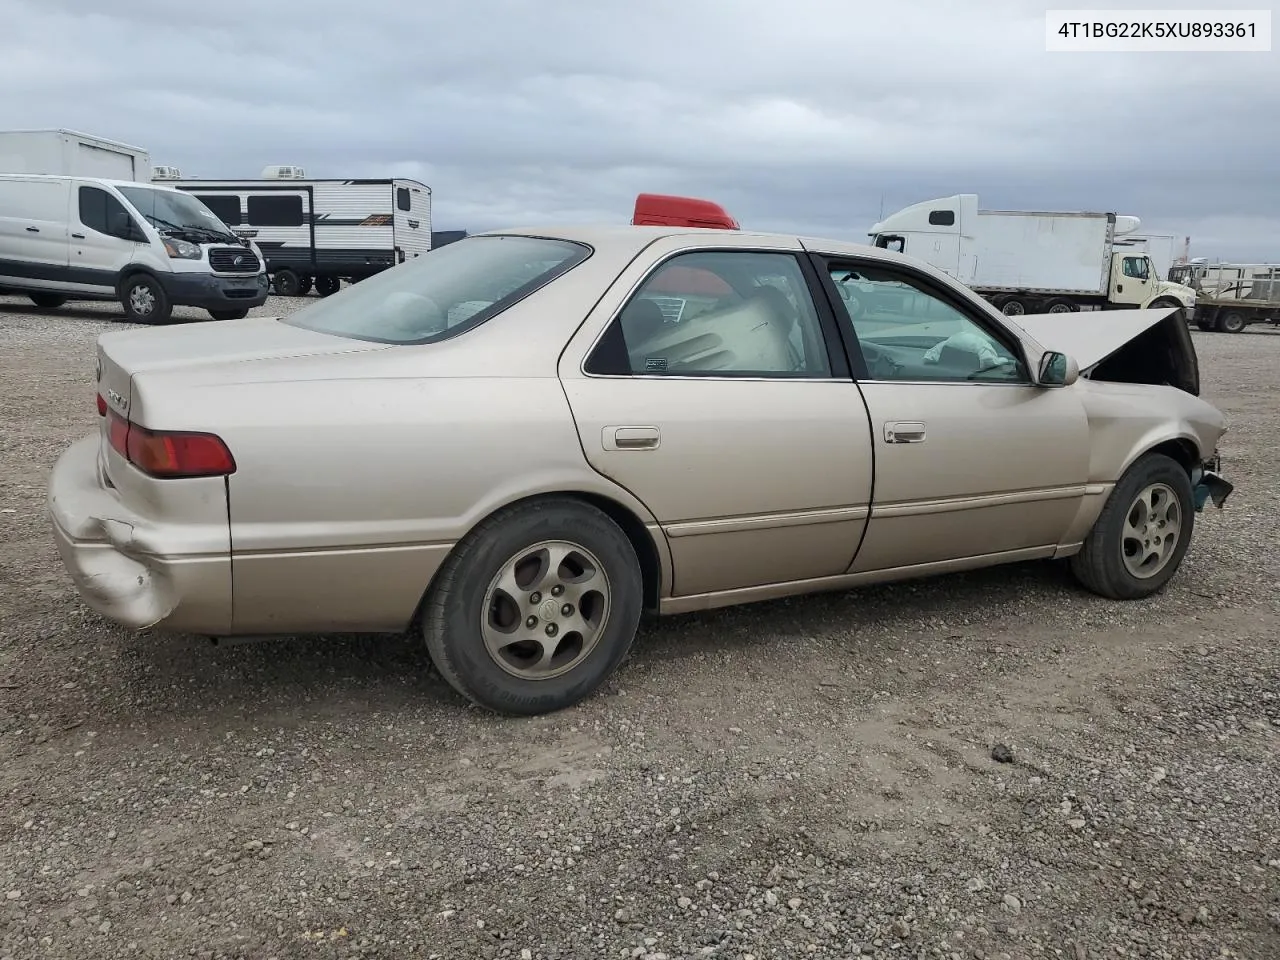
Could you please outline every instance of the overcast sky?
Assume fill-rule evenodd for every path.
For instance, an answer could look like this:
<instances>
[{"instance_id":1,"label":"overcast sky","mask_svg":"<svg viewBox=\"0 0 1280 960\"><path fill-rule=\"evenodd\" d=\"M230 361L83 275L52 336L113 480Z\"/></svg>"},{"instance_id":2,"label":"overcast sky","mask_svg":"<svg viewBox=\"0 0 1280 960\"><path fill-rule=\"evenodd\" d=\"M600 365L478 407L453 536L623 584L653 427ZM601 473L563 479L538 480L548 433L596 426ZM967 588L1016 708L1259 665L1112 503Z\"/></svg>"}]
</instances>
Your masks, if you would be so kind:
<instances>
[{"instance_id":1,"label":"overcast sky","mask_svg":"<svg viewBox=\"0 0 1280 960\"><path fill-rule=\"evenodd\" d=\"M1144 231L1192 236L1192 255L1280 262L1280 53L1052 54L1045 52L1044 4L1017 0L877 2L850 0L421 0L189 3L154 0L0 0L0 129L67 127L147 147L154 163L174 164L190 177L253 177L267 164L298 163L312 176L412 176L433 187L435 229L480 229L557 220L628 221L637 191L701 195L723 202L745 226L862 239L877 217L913 202L962 192L978 194L982 208L1106 210L1142 217ZM1094 9L1131 6L1094 0Z\"/></svg>"}]
</instances>

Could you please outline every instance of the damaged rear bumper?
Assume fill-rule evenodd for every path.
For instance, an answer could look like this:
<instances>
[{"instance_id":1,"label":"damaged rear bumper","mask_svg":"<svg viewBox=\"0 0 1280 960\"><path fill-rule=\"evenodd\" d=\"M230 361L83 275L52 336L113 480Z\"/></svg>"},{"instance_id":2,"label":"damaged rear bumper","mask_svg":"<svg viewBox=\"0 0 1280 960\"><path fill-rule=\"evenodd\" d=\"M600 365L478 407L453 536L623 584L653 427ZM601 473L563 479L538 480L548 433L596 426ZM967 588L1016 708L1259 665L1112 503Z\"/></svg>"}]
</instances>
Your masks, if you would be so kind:
<instances>
[{"instance_id":1,"label":"damaged rear bumper","mask_svg":"<svg viewBox=\"0 0 1280 960\"><path fill-rule=\"evenodd\" d=\"M1211 501L1217 508L1222 508L1234 489L1234 485L1221 476L1221 457L1215 450L1214 455L1192 471L1191 479L1193 487L1196 512L1200 512L1207 502Z\"/></svg>"}]
</instances>

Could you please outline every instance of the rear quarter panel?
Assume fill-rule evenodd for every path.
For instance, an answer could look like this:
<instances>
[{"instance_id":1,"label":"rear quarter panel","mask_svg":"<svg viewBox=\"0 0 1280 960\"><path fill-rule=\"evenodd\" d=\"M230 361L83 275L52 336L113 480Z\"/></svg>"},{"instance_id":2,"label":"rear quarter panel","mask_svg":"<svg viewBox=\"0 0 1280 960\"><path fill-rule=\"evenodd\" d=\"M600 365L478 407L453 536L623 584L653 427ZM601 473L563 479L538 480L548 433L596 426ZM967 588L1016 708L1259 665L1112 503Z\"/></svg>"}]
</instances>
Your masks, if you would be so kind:
<instances>
[{"instance_id":1,"label":"rear quarter panel","mask_svg":"<svg viewBox=\"0 0 1280 960\"><path fill-rule=\"evenodd\" d=\"M228 483L235 591L234 633L348 630L401 630L408 625L421 597L450 548L482 519L506 504L540 493L575 491L608 496L652 524L641 503L588 467L556 368L559 354L606 284L616 276L616 264L592 260L473 331L443 343L340 355L285 358L146 374L149 411L167 425L214 430L226 441L238 464Z\"/></svg>"}]
</instances>

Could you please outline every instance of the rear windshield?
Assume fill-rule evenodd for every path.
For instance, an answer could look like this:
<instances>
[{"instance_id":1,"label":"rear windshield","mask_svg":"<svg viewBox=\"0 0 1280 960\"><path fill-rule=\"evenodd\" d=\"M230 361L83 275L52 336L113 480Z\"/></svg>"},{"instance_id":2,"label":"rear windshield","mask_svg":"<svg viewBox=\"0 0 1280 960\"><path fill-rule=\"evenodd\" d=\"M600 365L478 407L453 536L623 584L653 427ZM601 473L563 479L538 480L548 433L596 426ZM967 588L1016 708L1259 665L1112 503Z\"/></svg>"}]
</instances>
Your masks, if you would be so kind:
<instances>
[{"instance_id":1,"label":"rear windshield","mask_svg":"<svg viewBox=\"0 0 1280 960\"><path fill-rule=\"evenodd\" d=\"M586 259L592 251L584 245L562 240L515 236L479 236L466 238L433 250L420 258L390 268L282 319L285 324L355 339L396 344L421 344L444 340L483 323Z\"/></svg>"}]
</instances>

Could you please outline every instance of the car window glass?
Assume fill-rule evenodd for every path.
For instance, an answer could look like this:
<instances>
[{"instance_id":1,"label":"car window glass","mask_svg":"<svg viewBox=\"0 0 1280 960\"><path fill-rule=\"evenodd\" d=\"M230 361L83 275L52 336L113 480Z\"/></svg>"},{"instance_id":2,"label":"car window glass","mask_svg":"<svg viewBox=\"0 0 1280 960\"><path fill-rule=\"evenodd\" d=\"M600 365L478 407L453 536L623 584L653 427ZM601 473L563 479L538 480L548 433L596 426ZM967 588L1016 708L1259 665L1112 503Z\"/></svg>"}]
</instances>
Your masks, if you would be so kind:
<instances>
[{"instance_id":1,"label":"car window glass","mask_svg":"<svg viewBox=\"0 0 1280 960\"><path fill-rule=\"evenodd\" d=\"M1123 263L1123 273L1127 276L1139 279L1147 279L1148 275L1147 264L1146 260L1142 258L1130 257L1125 257Z\"/></svg>"},{"instance_id":2,"label":"car window glass","mask_svg":"<svg viewBox=\"0 0 1280 960\"><path fill-rule=\"evenodd\" d=\"M624 342L628 369L609 372L656 375L709 376L828 377L832 374L819 322L803 273L796 258L790 254L752 251L702 251L679 255L665 262L644 281L613 324Z\"/></svg>"},{"instance_id":3,"label":"car window glass","mask_svg":"<svg viewBox=\"0 0 1280 960\"><path fill-rule=\"evenodd\" d=\"M81 224L101 234L127 239L131 231L132 218L122 203L113 196L100 188L81 186L78 190L78 212Z\"/></svg>"},{"instance_id":4,"label":"car window glass","mask_svg":"<svg viewBox=\"0 0 1280 960\"><path fill-rule=\"evenodd\" d=\"M840 266L829 271L840 297L840 320L851 324L866 362L871 380L937 381L1030 382L1027 370L1019 355L981 325L903 274L872 268Z\"/></svg>"}]
</instances>

